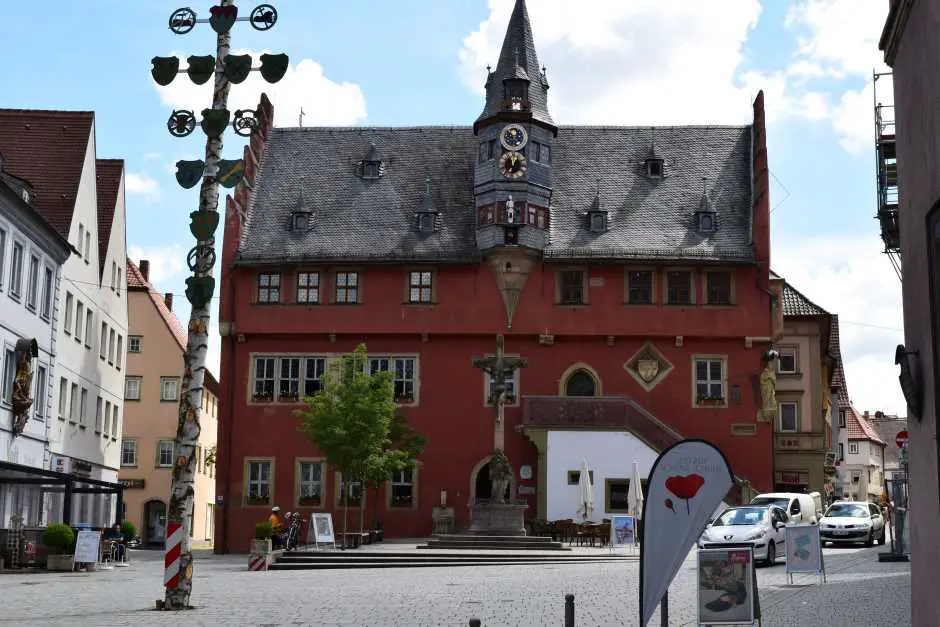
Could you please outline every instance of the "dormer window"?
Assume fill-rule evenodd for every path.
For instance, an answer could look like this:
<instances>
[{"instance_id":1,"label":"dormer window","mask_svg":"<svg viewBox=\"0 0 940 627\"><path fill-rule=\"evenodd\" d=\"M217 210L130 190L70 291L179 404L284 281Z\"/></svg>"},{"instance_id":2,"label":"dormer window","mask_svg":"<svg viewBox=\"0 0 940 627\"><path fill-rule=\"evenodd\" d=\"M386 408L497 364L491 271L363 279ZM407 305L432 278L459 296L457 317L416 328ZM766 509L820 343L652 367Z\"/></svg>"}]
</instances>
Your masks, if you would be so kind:
<instances>
[{"instance_id":1,"label":"dormer window","mask_svg":"<svg viewBox=\"0 0 940 627\"><path fill-rule=\"evenodd\" d=\"M715 216L710 212L705 213L701 213L697 215L698 220L697 229L701 232L713 232L715 229Z\"/></svg>"},{"instance_id":2,"label":"dormer window","mask_svg":"<svg viewBox=\"0 0 940 627\"><path fill-rule=\"evenodd\" d=\"M588 213L589 229L590 231L596 233L607 231L607 216L606 212L600 211L593 211Z\"/></svg>"},{"instance_id":3,"label":"dormer window","mask_svg":"<svg viewBox=\"0 0 940 627\"><path fill-rule=\"evenodd\" d=\"M368 179L378 179L380 176L380 162L376 161L364 161L362 164L362 177Z\"/></svg>"},{"instance_id":4,"label":"dormer window","mask_svg":"<svg viewBox=\"0 0 940 627\"><path fill-rule=\"evenodd\" d=\"M370 142L364 158L359 162L359 174L364 179L374 180L382 177L384 173L385 164L374 142Z\"/></svg>"},{"instance_id":5,"label":"dormer window","mask_svg":"<svg viewBox=\"0 0 940 627\"><path fill-rule=\"evenodd\" d=\"M291 231L298 232L302 232L307 231L310 225L311 216L310 212L302 211L296 211L291 214Z\"/></svg>"},{"instance_id":6,"label":"dormer window","mask_svg":"<svg viewBox=\"0 0 940 627\"><path fill-rule=\"evenodd\" d=\"M664 160L659 158L651 158L646 160L645 164L646 166L646 176L653 179L661 179L664 175Z\"/></svg>"},{"instance_id":7,"label":"dormer window","mask_svg":"<svg viewBox=\"0 0 940 627\"><path fill-rule=\"evenodd\" d=\"M435 206L431 192L431 182L429 177L425 178L425 189L422 200L415 214L415 219L417 230L423 233L430 233L435 231L436 223L436 219L438 212Z\"/></svg>"}]
</instances>

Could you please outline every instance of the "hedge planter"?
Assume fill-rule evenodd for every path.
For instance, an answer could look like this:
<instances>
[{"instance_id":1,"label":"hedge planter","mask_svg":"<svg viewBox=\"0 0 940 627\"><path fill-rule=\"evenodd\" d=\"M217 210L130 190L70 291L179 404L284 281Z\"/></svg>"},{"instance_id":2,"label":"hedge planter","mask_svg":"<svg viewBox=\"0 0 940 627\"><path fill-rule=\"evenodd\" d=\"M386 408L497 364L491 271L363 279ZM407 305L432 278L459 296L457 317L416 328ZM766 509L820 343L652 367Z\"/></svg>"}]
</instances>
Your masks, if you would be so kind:
<instances>
[{"instance_id":1,"label":"hedge planter","mask_svg":"<svg viewBox=\"0 0 940 627\"><path fill-rule=\"evenodd\" d=\"M46 562L47 570L52 571L62 571L69 572L73 570L74 564L72 555L53 555L51 554L46 556Z\"/></svg>"},{"instance_id":2,"label":"hedge planter","mask_svg":"<svg viewBox=\"0 0 940 627\"><path fill-rule=\"evenodd\" d=\"M273 551L271 539L252 539L250 552L254 555L268 555Z\"/></svg>"}]
</instances>

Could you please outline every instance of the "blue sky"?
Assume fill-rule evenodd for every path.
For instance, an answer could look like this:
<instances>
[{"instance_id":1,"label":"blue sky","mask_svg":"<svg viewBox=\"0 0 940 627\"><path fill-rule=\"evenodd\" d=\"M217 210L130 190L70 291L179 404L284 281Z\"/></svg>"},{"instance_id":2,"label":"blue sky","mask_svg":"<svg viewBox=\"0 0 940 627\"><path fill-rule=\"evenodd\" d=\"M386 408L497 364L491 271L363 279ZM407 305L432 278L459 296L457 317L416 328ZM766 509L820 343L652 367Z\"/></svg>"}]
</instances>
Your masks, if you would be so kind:
<instances>
[{"instance_id":1,"label":"blue sky","mask_svg":"<svg viewBox=\"0 0 940 627\"><path fill-rule=\"evenodd\" d=\"M614 124L749 124L750 102L760 88L766 93L769 123L769 156L772 174L774 269L823 308L840 314L850 392L858 408L904 414L893 361L893 347L902 341L899 283L880 247L875 213L874 140L872 70L880 65L877 41L888 5L882 0L663 0L655 4L639 0L528 0L537 47L551 83L550 106L559 123ZM173 162L202 156L203 134L176 140L164 128L172 105L200 109L209 105L209 92L181 76L168 88L157 88L149 74L151 56L214 53L214 34L206 24L181 37L166 28L170 12L184 4L164 1L84 0L74 3L22 4L20 20L43 28L7 30L4 45L21 63L0 65L3 107L95 110L98 156L125 158L128 178L127 233L130 257L151 259L153 280L161 291L184 292L184 254L192 246L187 215L196 208L197 190L182 190L173 180ZM301 105L306 113L304 125L375 125L470 124L479 113L485 64L495 62L513 0L408 0L337 3L280 0L278 25L261 33L240 22L233 30L233 48L289 53L293 65L282 83L269 87L256 75L231 90L230 109L254 105L263 88L274 101L278 126L296 125ZM243 141L228 132L224 158L239 158ZM889 79L878 82L878 99L891 102ZM182 295L175 300L179 316L186 318L188 304ZM207 15L210 1L188 3ZM245 15L256 3L236 2ZM217 362L217 338L210 359Z\"/></svg>"}]
</instances>

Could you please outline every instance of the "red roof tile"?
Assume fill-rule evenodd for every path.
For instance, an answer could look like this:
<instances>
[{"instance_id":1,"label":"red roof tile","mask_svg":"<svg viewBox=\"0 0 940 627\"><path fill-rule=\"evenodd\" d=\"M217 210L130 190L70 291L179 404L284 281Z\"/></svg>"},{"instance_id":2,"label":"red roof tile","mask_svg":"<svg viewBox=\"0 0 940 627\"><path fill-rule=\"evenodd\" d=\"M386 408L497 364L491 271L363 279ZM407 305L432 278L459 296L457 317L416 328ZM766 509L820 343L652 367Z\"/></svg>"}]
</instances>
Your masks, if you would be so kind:
<instances>
[{"instance_id":1,"label":"red roof tile","mask_svg":"<svg viewBox=\"0 0 940 627\"><path fill-rule=\"evenodd\" d=\"M851 405L846 412L846 424L849 440L870 440L881 444L885 444L883 440L879 437L869 422L864 416L859 414Z\"/></svg>"},{"instance_id":2,"label":"red roof tile","mask_svg":"<svg viewBox=\"0 0 940 627\"><path fill-rule=\"evenodd\" d=\"M138 266L128 257L127 262L127 280L128 290L147 291L152 302L168 328L176 340L181 350L185 351L188 340L188 334L179 320L166 306L163 296L156 290L152 284L143 277Z\"/></svg>"},{"instance_id":3,"label":"red roof tile","mask_svg":"<svg viewBox=\"0 0 940 627\"><path fill-rule=\"evenodd\" d=\"M9 109L0 109L0 152L3 156L4 170L30 183L34 193L30 203L63 237L68 238L80 180L94 121L94 113L85 111L52 111Z\"/></svg>"},{"instance_id":4,"label":"red roof tile","mask_svg":"<svg viewBox=\"0 0 940 627\"><path fill-rule=\"evenodd\" d=\"M96 168L97 212L100 276L103 282L107 253L120 184L124 169L124 161L120 159L96 159Z\"/></svg>"}]
</instances>

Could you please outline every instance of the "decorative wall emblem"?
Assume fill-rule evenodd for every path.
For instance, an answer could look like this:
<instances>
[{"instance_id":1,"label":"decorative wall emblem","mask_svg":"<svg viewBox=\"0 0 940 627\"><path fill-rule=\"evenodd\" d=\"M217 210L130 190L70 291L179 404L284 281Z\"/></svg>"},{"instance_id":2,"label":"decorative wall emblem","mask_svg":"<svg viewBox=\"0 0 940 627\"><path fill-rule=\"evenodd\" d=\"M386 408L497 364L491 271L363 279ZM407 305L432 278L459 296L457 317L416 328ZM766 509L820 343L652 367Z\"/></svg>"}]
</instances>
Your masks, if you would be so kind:
<instances>
[{"instance_id":1,"label":"decorative wall emblem","mask_svg":"<svg viewBox=\"0 0 940 627\"><path fill-rule=\"evenodd\" d=\"M33 404L31 393L33 386L33 362L38 355L38 342L34 339L21 339L16 342L14 355L16 367L14 377L12 395L12 432L15 437L22 434L29 416L29 410Z\"/></svg>"},{"instance_id":2,"label":"decorative wall emblem","mask_svg":"<svg viewBox=\"0 0 940 627\"><path fill-rule=\"evenodd\" d=\"M624 367L637 381L645 390L650 391L664 379L674 367L651 342L647 342L644 346L625 363Z\"/></svg>"}]
</instances>

